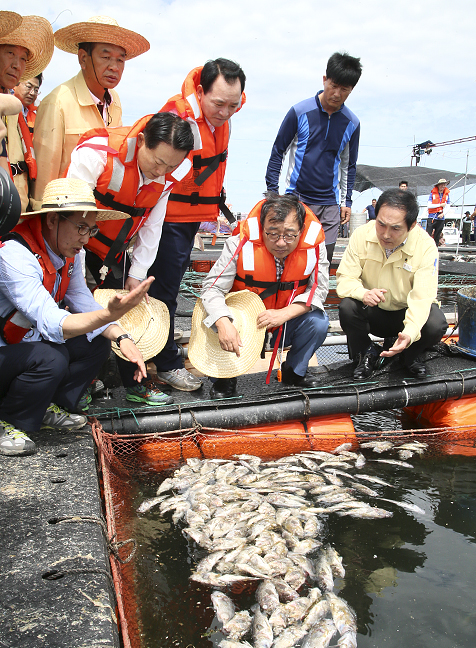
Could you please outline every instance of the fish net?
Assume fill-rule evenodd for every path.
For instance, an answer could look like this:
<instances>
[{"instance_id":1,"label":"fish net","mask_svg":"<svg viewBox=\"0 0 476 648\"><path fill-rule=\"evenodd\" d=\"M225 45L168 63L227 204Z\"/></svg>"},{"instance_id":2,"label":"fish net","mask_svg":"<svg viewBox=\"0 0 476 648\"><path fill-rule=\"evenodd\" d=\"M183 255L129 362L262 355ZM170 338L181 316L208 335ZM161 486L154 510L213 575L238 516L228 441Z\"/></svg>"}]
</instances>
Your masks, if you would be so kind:
<instances>
[{"instance_id":1,"label":"fish net","mask_svg":"<svg viewBox=\"0 0 476 648\"><path fill-rule=\"evenodd\" d=\"M276 426L263 426L259 428L243 430L206 429L198 425L194 428L172 432L126 435L105 432L97 419L93 423L93 432L98 451L99 466L103 489L106 515L109 535L120 545L127 544L134 535L134 519L137 515L131 500L130 481L134 476L154 473L177 468L189 458L230 458L237 453L257 455L265 460L275 459L308 450L322 450L331 451L341 444L347 442L352 444L352 450L358 450L360 443L372 440L384 440L400 443L416 440L427 443L429 447L425 453L440 453L466 455L476 455L476 425L469 425L435 428L356 433L349 423L351 417L335 416L327 417L319 426L319 420L289 423L286 430L276 431ZM129 560L126 546L110 557L112 575L115 583L121 632L124 648L141 648L141 637L140 600L137 594L133 560ZM335 426L340 426L340 434L336 431Z\"/></svg>"}]
</instances>

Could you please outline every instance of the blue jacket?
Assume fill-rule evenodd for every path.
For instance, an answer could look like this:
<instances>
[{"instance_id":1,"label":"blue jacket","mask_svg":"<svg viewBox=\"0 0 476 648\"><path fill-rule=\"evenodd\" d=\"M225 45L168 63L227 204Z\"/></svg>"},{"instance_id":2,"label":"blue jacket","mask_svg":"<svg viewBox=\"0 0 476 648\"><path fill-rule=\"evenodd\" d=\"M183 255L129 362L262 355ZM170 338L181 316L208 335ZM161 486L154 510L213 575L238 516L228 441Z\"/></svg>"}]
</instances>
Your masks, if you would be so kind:
<instances>
[{"instance_id":1,"label":"blue jacket","mask_svg":"<svg viewBox=\"0 0 476 648\"><path fill-rule=\"evenodd\" d=\"M339 110L329 116L318 99L321 90L316 96L302 101L291 108L282 123L273 146L266 173L267 190L279 192L279 177L285 156L289 152L289 166L286 181L286 193L296 194L304 203L319 205L341 205L352 206L352 192L355 179L360 131L360 123L357 117L343 104Z\"/></svg>"}]
</instances>

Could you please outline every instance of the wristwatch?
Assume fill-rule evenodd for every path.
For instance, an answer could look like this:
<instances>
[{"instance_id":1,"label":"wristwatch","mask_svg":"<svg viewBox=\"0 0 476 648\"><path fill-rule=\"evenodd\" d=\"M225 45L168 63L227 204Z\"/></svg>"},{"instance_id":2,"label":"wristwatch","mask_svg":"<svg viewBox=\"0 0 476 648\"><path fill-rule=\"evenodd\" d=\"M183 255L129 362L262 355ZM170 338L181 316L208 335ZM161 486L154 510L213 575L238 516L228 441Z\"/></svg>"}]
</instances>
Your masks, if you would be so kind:
<instances>
[{"instance_id":1,"label":"wristwatch","mask_svg":"<svg viewBox=\"0 0 476 648\"><path fill-rule=\"evenodd\" d=\"M116 343L117 347L120 347L120 344L121 340L125 339L129 339L134 343L135 343L133 337L128 333L124 333L117 337L116 341L115 339L115 345Z\"/></svg>"}]
</instances>

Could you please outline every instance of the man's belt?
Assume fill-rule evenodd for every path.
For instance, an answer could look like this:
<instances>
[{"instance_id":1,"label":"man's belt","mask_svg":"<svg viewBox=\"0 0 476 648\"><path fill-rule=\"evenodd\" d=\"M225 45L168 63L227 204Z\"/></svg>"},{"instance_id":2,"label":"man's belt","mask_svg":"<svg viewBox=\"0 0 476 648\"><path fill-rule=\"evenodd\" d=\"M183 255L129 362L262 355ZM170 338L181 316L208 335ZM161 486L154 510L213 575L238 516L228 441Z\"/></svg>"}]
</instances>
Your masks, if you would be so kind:
<instances>
[{"instance_id":1,"label":"man's belt","mask_svg":"<svg viewBox=\"0 0 476 648\"><path fill-rule=\"evenodd\" d=\"M28 171L28 167L25 161L19 161L19 162L10 164L12 175L14 178L16 175L20 175Z\"/></svg>"},{"instance_id":2,"label":"man's belt","mask_svg":"<svg viewBox=\"0 0 476 648\"><path fill-rule=\"evenodd\" d=\"M276 282L260 281L253 278L254 275L246 274L244 279L237 274L235 279L244 283L248 287L264 288L263 292L259 293L260 298L263 300L278 293L280 291L292 290L295 286L296 281L282 282ZM304 286L308 284L308 278L298 280L298 286Z\"/></svg>"},{"instance_id":3,"label":"man's belt","mask_svg":"<svg viewBox=\"0 0 476 648\"><path fill-rule=\"evenodd\" d=\"M113 195L110 193L103 194L96 189L94 189L93 192L96 199L108 208L123 212L127 214L132 217L143 217L147 210L146 208L139 208L124 204L119 202L115 200Z\"/></svg>"}]
</instances>

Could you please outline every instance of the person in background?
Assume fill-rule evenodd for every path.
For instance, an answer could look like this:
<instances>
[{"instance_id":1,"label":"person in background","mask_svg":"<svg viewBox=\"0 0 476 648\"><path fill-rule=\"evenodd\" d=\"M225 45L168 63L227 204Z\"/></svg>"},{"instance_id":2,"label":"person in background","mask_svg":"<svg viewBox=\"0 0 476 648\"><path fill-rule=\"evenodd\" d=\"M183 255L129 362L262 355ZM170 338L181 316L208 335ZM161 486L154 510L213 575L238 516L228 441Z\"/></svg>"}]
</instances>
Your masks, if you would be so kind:
<instances>
[{"instance_id":1,"label":"person in background","mask_svg":"<svg viewBox=\"0 0 476 648\"><path fill-rule=\"evenodd\" d=\"M74 23L55 32L55 44L60 49L78 56L80 71L75 77L57 87L42 100L37 112L34 133L34 141L38 170L37 178L33 188L32 209L39 209L46 184L52 180L64 176L69 165L71 153L84 133L90 129L107 126L114 127L122 125L122 110L118 94L114 89L122 78L125 62L147 51L150 46L147 40L133 31L120 27L115 19L104 16L95 16L84 22Z\"/></svg>"},{"instance_id":2,"label":"person in background","mask_svg":"<svg viewBox=\"0 0 476 648\"><path fill-rule=\"evenodd\" d=\"M356 173L360 131L360 120L346 107L345 102L359 80L362 70L360 59L345 53L334 53L328 60L326 74L323 78L323 88L315 96L300 102L290 109L280 127L272 149L266 172L267 190L279 193L279 179L285 156L289 153L289 165L286 181L286 193L293 193L313 210L321 223L325 233L328 259L331 263L340 223L347 223L351 217L352 194Z\"/></svg>"},{"instance_id":3,"label":"person in background","mask_svg":"<svg viewBox=\"0 0 476 648\"><path fill-rule=\"evenodd\" d=\"M54 49L54 40L53 33L50 23L45 19L39 16L24 16L19 27L0 39L0 93L11 93L14 87L23 80L30 79L40 73L50 62ZM30 181L36 177L36 164L31 133L22 114L6 117L7 134L4 155L8 156L10 167L10 172L20 196L23 212L27 209L29 201Z\"/></svg>"},{"instance_id":4,"label":"person in background","mask_svg":"<svg viewBox=\"0 0 476 648\"><path fill-rule=\"evenodd\" d=\"M403 190L404 191L408 190L408 181L406 180L401 180L399 183L399 189Z\"/></svg>"},{"instance_id":5,"label":"person in background","mask_svg":"<svg viewBox=\"0 0 476 648\"><path fill-rule=\"evenodd\" d=\"M82 395L109 355L111 341L118 345L125 356L136 365L135 378L139 383L146 374L143 359L132 338L115 321L140 302L145 295L153 278L147 280L125 296L114 296L104 310L97 304L86 285L77 255L89 238L97 233L96 219L110 217L112 213L97 209L92 191L84 181L60 178L48 184L44 193L44 204L38 213L24 212L22 222L2 238L0 250L0 454L12 456L31 454L36 451L35 443L27 436L43 428L67 431L81 428L88 422L84 415L75 413ZM123 213L116 213L116 217L124 217ZM58 305L64 301L65 307Z\"/></svg>"},{"instance_id":6,"label":"person in background","mask_svg":"<svg viewBox=\"0 0 476 648\"><path fill-rule=\"evenodd\" d=\"M243 106L245 99L244 90L246 77L238 63L220 57L194 69L188 75L183 83L181 93L172 97L162 108L160 112L172 112L181 116L191 124L195 139L194 148L190 155L193 166L193 173L174 186L168 200L167 209L157 256L148 272L156 277L148 294L168 305L170 316L169 338L163 350L151 360L156 365L158 379L181 391L193 391L202 387L202 381L185 368L174 339L174 321L180 284L184 274L190 263L190 256L201 221L216 221L221 211L233 220L233 216L226 206L223 184L227 158L230 129L229 119Z\"/></svg>"},{"instance_id":7,"label":"person in background","mask_svg":"<svg viewBox=\"0 0 476 648\"><path fill-rule=\"evenodd\" d=\"M466 211L464 215L462 227L462 243L465 245L469 245L471 241L471 232L473 220L474 216L472 216L470 211Z\"/></svg>"},{"instance_id":8,"label":"person in background","mask_svg":"<svg viewBox=\"0 0 476 648\"><path fill-rule=\"evenodd\" d=\"M264 302L266 309L258 315L257 326L273 332L272 342L276 351L279 345L291 347L282 366L282 380L284 384L305 388L316 386L317 380L307 372L309 361L325 339L328 327L328 317L323 307L328 291L329 263L327 259L323 229L313 212L291 194L281 196L269 194L252 209L247 219L240 224L240 233L228 238L221 255L203 282L201 299L208 316L203 323L217 332L221 348L239 356L242 342L225 301L225 295L232 291L249 290L258 294ZM210 393L211 399L232 397L236 392L237 378L219 378L212 386Z\"/></svg>"},{"instance_id":9,"label":"person in background","mask_svg":"<svg viewBox=\"0 0 476 648\"><path fill-rule=\"evenodd\" d=\"M447 187L448 181L442 177L435 185L431 191L428 202L428 217L426 229L428 233L435 241L439 246L439 241L444 225L444 208L449 205L450 199L449 201L450 192Z\"/></svg>"},{"instance_id":10,"label":"person in background","mask_svg":"<svg viewBox=\"0 0 476 648\"><path fill-rule=\"evenodd\" d=\"M376 219L359 228L353 233L337 270L337 293L340 298L339 317L342 328L347 337L349 356L355 362L354 375L355 380L366 380L378 366L380 359L399 355L408 374L413 377L423 378L428 374L421 353L439 342L447 330L446 318L437 305L438 271L438 253L435 243L422 228L417 226L418 203L413 193L394 188L381 193L376 206ZM371 341L369 334L385 338L383 348Z\"/></svg>"},{"instance_id":11,"label":"person in background","mask_svg":"<svg viewBox=\"0 0 476 648\"><path fill-rule=\"evenodd\" d=\"M31 133L33 133L36 116L37 107L35 103L40 93L40 89L43 79L43 74L41 73L34 77L18 84L18 85L14 87L14 93L17 98L19 98L23 105L23 116Z\"/></svg>"},{"instance_id":12,"label":"person in background","mask_svg":"<svg viewBox=\"0 0 476 648\"><path fill-rule=\"evenodd\" d=\"M367 216L367 220L375 220L375 208L377 201L376 199L372 199L371 204L366 207L361 213L363 213L367 212L368 218Z\"/></svg>"}]
</instances>

